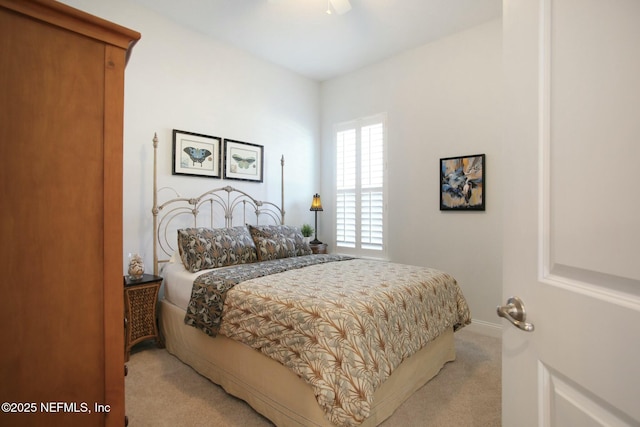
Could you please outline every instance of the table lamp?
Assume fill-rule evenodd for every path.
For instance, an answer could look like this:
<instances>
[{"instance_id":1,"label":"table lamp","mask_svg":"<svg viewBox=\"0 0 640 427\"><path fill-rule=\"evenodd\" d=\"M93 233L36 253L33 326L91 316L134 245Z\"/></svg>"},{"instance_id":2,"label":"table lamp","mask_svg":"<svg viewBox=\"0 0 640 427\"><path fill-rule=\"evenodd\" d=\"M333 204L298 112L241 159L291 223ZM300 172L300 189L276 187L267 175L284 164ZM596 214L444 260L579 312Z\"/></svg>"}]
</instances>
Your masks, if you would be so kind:
<instances>
[{"instance_id":1,"label":"table lamp","mask_svg":"<svg viewBox=\"0 0 640 427\"><path fill-rule=\"evenodd\" d=\"M317 215L318 211L323 211L320 195L316 193L313 197L312 204L310 210L315 212L315 236L314 240L309 243L314 245L321 244L323 243L317 239L317 233L318 228L317 221Z\"/></svg>"}]
</instances>

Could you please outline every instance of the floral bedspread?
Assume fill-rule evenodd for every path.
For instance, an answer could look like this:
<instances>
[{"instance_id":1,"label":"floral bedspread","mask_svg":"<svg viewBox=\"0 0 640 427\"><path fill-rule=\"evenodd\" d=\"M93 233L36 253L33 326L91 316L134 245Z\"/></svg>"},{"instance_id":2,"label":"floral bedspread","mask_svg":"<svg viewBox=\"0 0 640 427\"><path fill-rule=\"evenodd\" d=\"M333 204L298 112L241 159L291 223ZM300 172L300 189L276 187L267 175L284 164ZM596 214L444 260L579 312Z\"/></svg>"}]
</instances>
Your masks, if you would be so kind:
<instances>
[{"instance_id":1,"label":"floral bedspread","mask_svg":"<svg viewBox=\"0 0 640 427\"><path fill-rule=\"evenodd\" d=\"M339 262L324 262L281 272L276 275L262 275L235 285L225 298L223 320L219 325L219 332L248 345L287 366L313 387L317 400L331 422L343 426L357 426L368 417L374 392L403 360L415 353L445 330L452 327L456 330L470 323L470 311L458 285L453 277L436 269L362 259L344 259ZM194 299L207 298L197 291L194 283Z\"/></svg>"}]
</instances>

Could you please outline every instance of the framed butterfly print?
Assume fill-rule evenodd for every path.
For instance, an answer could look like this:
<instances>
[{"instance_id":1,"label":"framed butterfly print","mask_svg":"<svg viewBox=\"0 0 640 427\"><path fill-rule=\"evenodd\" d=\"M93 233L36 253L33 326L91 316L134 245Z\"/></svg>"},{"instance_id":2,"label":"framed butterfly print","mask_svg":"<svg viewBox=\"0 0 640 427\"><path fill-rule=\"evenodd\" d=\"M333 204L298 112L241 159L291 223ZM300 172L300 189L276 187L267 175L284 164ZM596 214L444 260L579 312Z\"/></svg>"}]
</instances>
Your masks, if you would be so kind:
<instances>
[{"instance_id":1,"label":"framed butterfly print","mask_svg":"<svg viewBox=\"0 0 640 427\"><path fill-rule=\"evenodd\" d=\"M217 137L173 129L173 153L172 174L177 175L187 175L217 178L221 178L221 151L222 139Z\"/></svg>"},{"instance_id":2,"label":"framed butterfly print","mask_svg":"<svg viewBox=\"0 0 640 427\"><path fill-rule=\"evenodd\" d=\"M224 139L224 179L230 179L259 182L263 182L263 161L264 151L263 146L229 139Z\"/></svg>"}]
</instances>

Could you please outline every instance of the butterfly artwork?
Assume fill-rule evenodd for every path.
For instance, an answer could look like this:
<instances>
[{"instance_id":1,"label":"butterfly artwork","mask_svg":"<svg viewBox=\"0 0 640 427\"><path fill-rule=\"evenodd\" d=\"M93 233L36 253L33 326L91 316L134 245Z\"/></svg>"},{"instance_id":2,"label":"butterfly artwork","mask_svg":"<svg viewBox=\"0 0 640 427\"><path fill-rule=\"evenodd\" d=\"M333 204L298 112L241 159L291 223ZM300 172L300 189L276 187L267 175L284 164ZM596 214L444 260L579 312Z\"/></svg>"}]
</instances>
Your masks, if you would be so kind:
<instances>
[{"instance_id":1,"label":"butterfly artwork","mask_svg":"<svg viewBox=\"0 0 640 427\"><path fill-rule=\"evenodd\" d=\"M200 163L201 168L202 167L202 163L212 154L211 151L202 148L186 147L183 151L188 155L193 163L194 167L196 163Z\"/></svg>"},{"instance_id":2,"label":"butterfly artwork","mask_svg":"<svg viewBox=\"0 0 640 427\"><path fill-rule=\"evenodd\" d=\"M232 179L259 182L263 182L263 146L229 139L224 139L225 164L224 169L224 179Z\"/></svg>"},{"instance_id":3,"label":"butterfly artwork","mask_svg":"<svg viewBox=\"0 0 640 427\"><path fill-rule=\"evenodd\" d=\"M172 174L177 175L186 175L217 178L221 178L220 158L222 138L173 129L173 155Z\"/></svg>"},{"instance_id":4,"label":"butterfly artwork","mask_svg":"<svg viewBox=\"0 0 640 427\"><path fill-rule=\"evenodd\" d=\"M243 169L247 169L250 167L249 166L253 165L253 169L256 166L252 164L257 160L256 159L251 157L247 158L244 158L236 154L235 153L232 157L238 164L239 167Z\"/></svg>"}]
</instances>

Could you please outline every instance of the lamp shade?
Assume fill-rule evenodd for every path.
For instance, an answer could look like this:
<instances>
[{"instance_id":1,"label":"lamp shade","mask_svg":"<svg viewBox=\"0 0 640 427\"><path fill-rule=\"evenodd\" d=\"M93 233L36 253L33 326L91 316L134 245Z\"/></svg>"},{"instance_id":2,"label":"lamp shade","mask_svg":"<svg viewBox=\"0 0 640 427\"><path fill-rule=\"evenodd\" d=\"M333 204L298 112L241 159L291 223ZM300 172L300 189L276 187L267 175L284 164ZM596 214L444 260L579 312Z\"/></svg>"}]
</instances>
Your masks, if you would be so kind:
<instances>
[{"instance_id":1,"label":"lamp shade","mask_svg":"<svg viewBox=\"0 0 640 427\"><path fill-rule=\"evenodd\" d=\"M310 210L311 211L323 211L323 209L320 196L316 193L313 197L312 204Z\"/></svg>"}]
</instances>

